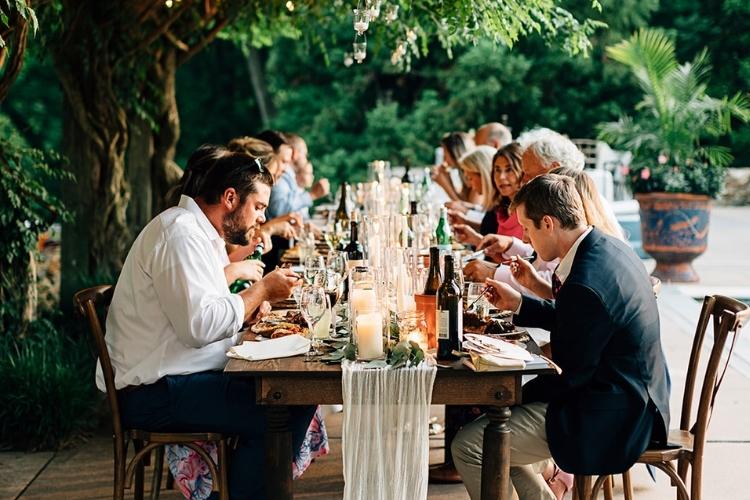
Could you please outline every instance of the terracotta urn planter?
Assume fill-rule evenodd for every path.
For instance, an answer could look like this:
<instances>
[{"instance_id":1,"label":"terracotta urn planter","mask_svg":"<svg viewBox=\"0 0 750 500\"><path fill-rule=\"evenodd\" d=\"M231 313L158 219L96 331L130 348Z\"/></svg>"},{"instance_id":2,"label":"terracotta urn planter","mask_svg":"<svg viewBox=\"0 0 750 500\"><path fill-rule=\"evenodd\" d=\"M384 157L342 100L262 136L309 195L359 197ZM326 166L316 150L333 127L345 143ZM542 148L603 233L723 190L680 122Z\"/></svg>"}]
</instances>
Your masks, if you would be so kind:
<instances>
[{"instance_id":1,"label":"terracotta urn planter","mask_svg":"<svg viewBox=\"0 0 750 500\"><path fill-rule=\"evenodd\" d=\"M649 193L635 194L640 206L640 213L643 249L655 259L657 264L652 275L664 282L695 282L700 279L692 266L692 261L706 251L711 203L710 196L681 193L672 193L655 192Z\"/></svg>"}]
</instances>

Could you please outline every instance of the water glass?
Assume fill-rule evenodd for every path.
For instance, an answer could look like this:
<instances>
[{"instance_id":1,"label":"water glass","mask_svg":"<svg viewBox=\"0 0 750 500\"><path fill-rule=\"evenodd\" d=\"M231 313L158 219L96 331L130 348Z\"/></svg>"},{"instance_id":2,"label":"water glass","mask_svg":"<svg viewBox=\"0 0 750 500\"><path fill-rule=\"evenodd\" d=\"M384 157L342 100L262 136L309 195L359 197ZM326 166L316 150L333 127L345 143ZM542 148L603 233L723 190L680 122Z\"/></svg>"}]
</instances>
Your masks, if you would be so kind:
<instances>
[{"instance_id":1,"label":"water glass","mask_svg":"<svg viewBox=\"0 0 750 500\"><path fill-rule=\"evenodd\" d=\"M308 285L312 285L316 283L316 280L321 282L321 278L318 275L325 272L326 268L322 256L307 256L303 262L304 276L305 281Z\"/></svg>"},{"instance_id":2,"label":"water glass","mask_svg":"<svg viewBox=\"0 0 750 500\"><path fill-rule=\"evenodd\" d=\"M301 311L303 316L308 324L308 338L312 339L311 347L306 356L308 360L313 356L321 354L319 350L320 343L320 339L327 337L330 324L326 325L320 324L322 320L327 314L330 322L330 306L328 298L324 288L320 286L314 285L303 288L301 299ZM317 333L317 328L325 326L325 335L321 335Z\"/></svg>"}]
</instances>

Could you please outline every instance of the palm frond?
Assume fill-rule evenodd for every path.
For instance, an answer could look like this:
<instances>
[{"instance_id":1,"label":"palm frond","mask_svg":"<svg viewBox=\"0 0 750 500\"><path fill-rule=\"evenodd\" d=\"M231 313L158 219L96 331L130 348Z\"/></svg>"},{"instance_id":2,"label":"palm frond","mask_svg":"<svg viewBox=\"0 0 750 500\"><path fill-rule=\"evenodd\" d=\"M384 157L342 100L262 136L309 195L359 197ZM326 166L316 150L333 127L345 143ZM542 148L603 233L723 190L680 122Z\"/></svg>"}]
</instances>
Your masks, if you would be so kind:
<instances>
[{"instance_id":1,"label":"palm frond","mask_svg":"<svg viewBox=\"0 0 750 500\"><path fill-rule=\"evenodd\" d=\"M606 49L607 55L613 59L630 67L646 95L650 95L659 113L664 113L666 97L665 80L678 66L674 44L663 32L651 29L641 29L628 39Z\"/></svg>"},{"instance_id":2,"label":"palm frond","mask_svg":"<svg viewBox=\"0 0 750 500\"><path fill-rule=\"evenodd\" d=\"M724 167L732 163L733 157L728 148L723 146L704 146L697 149L696 152L698 157L705 159L708 164L720 167Z\"/></svg>"}]
</instances>

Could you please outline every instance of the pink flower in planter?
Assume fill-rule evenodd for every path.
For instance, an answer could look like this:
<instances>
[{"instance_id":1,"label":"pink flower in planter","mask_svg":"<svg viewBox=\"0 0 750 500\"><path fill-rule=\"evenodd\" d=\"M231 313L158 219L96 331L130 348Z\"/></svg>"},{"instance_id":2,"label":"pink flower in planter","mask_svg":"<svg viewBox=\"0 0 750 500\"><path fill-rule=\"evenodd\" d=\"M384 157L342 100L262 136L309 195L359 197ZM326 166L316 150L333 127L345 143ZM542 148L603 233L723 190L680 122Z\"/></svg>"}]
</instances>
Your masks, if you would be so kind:
<instances>
[{"instance_id":1,"label":"pink flower in planter","mask_svg":"<svg viewBox=\"0 0 750 500\"><path fill-rule=\"evenodd\" d=\"M668 160L668 158L666 155L662 154L661 153L658 157L658 163L662 165L666 164Z\"/></svg>"},{"instance_id":2,"label":"pink flower in planter","mask_svg":"<svg viewBox=\"0 0 750 500\"><path fill-rule=\"evenodd\" d=\"M647 167L642 170L641 171L640 175L641 179L646 180L648 180L650 177L650 169Z\"/></svg>"}]
</instances>

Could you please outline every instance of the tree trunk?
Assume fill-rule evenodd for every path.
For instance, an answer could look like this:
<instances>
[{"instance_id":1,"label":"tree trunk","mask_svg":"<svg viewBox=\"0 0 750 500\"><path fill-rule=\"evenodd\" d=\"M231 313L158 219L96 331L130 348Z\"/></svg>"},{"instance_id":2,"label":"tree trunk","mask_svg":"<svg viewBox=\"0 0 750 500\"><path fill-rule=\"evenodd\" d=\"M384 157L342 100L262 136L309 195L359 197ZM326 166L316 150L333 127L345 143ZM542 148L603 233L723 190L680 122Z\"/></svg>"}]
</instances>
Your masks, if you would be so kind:
<instances>
[{"instance_id":1,"label":"tree trunk","mask_svg":"<svg viewBox=\"0 0 750 500\"><path fill-rule=\"evenodd\" d=\"M128 136L126 113L114 95L112 84L112 66L107 57L105 48L91 48L89 64L83 64L60 53L55 61L64 92L64 152L70 163L69 168L77 180L64 187L62 199L66 207L74 213L74 221L63 224L62 266L64 270L61 285L61 305L66 308L71 302L73 293L83 286L93 284L92 279L113 281L120 270L130 237L126 221L126 209L130 192L125 177L125 154Z\"/></svg>"},{"instance_id":2,"label":"tree trunk","mask_svg":"<svg viewBox=\"0 0 750 500\"><path fill-rule=\"evenodd\" d=\"M271 117L276 113L266 87L262 61L260 59L260 54L257 48L251 47L247 47L244 51L248 71L253 90L259 107L263 128L269 128Z\"/></svg>"},{"instance_id":3,"label":"tree trunk","mask_svg":"<svg viewBox=\"0 0 750 500\"><path fill-rule=\"evenodd\" d=\"M180 133L179 115L177 106L175 81L177 65L176 53L174 49L164 50L151 70L154 75L152 82L156 81L161 92L161 103L160 112L157 118L157 128L153 133L154 152L151 161L152 203L153 210L152 216L166 209L166 195L170 188L176 184L182 174L182 169L173 162Z\"/></svg>"},{"instance_id":4,"label":"tree trunk","mask_svg":"<svg viewBox=\"0 0 750 500\"><path fill-rule=\"evenodd\" d=\"M153 155L153 136L150 124L143 117L135 116L132 112L128 119L129 138L126 159L126 177L128 185L131 186L131 197L127 209L127 222L130 232L131 238L135 237L151 218L153 213L153 205L152 194L153 188L151 180L151 165L150 160Z\"/></svg>"},{"instance_id":5,"label":"tree trunk","mask_svg":"<svg viewBox=\"0 0 750 500\"><path fill-rule=\"evenodd\" d=\"M53 47L56 70L64 91L64 152L78 181L64 188L63 202L74 215L74 222L63 224L61 305L68 305L74 292L82 286L104 281L115 282L133 238L154 215L165 208L165 194L182 174L173 160L179 135L179 123L175 92L175 75L177 66L205 47L235 15L242 3L218 10L213 2L202 2L203 14L196 18L194 2L185 2L171 10L161 9L158 1L129 2L62 0L63 10L53 14L61 19L62 29ZM181 38L192 41L187 45Z\"/></svg>"}]
</instances>

